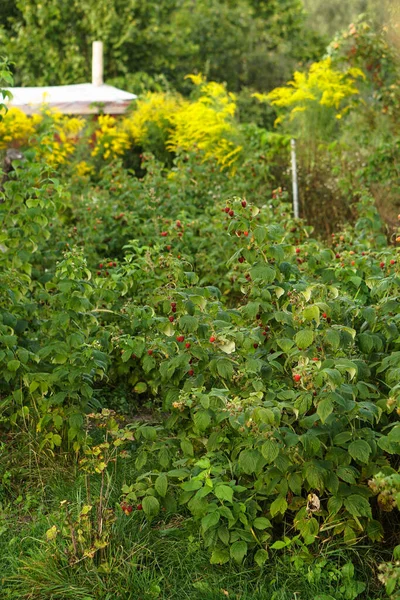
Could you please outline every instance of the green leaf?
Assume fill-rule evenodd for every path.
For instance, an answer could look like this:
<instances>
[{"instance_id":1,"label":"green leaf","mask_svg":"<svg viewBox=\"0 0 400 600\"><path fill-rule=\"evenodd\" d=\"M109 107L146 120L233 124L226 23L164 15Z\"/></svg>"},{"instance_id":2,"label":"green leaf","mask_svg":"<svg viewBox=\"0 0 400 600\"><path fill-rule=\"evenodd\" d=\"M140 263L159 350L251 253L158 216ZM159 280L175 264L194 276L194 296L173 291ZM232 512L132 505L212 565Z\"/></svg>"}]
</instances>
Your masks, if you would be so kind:
<instances>
[{"instance_id":1,"label":"green leaf","mask_svg":"<svg viewBox=\"0 0 400 600\"><path fill-rule=\"evenodd\" d=\"M223 525L221 525L218 529L218 536L221 541L226 545L230 544L229 543L230 535L229 531L227 527Z\"/></svg>"},{"instance_id":2,"label":"green leaf","mask_svg":"<svg viewBox=\"0 0 400 600\"><path fill-rule=\"evenodd\" d=\"M318 466L314 464L307 464L305 467L306 478L311 488L315 488L321 491L324 489L324 481L323 477L324 473L324 469L322 469Z\"/></svg>"},{"instance_id":3,"label":"green leaf","mask_svg":"<svg viewBox=\"0 0 400 600\"><path fill-rule=\"evenodd\" d=\"M288 353L290 350L294 345L294 341L288 338L280 338L282 339L278 339L277 342L278 346L284 351L282 352Z\"/></svg>"},{"instance_id":4,"label":"green leaf","mask_svg":"<svg viewBox=\"0 0 400 600\"><path fill-rule=\"evenodd\" d=\"M370 505L367 499L360 495L353 494L344 499L344 506L352 516L358 517L362 516L372 518L371 509Z\"/></svg>"},{"instance_id":5,"label":"green leaf","mask_svg":"<svg viewBox=\"0 0 400 600\"><path fill-rule=\"evenodd\" d=\"M203 482L198 479L192 479L183 483L181 486L183 490L188 491L196 491L203 487Z\"/></svg>"},{"instance_id":6,"label":"green leaf","mask_svg":"<svg viewBox=\"0 0 400 600\"><path fill-rule=\"evenodd\" d=\"M260 457L260 453L256 450L246 449L240 453L238 461L240 469L245 473L249 475L256 472L259 464Z\"/></svg>"},{"instance_id":7,"label":"green leaf","mask_svg":"<svg viewBox=\"0 0 400 600\"><path fill-rule=\"evenodd\" d=\"M381 542L384 536L384 531L382 526L380 522L375 520L372 520L368 522L366 530L367 532L368 537L374 542Z\"/></svg>"},{"instance_id":8,"label":"green leaf","mask_svg":"<svg viewBox=\"0 0 400 600\"><path fill-rule=\"evenodd\" d=\"M194 451L193 444L187 439L182 439L180 443L181 449L185 456L188 456L193 457L194 455Z\"/></svg>"},{"instance_id":9,"label":"green leaf","mask_svg":"<svg viewBox=\"0 0 400 600\"><path fill-rule=\"evenodd\" d=\"M201 523L202 528L204 533L209 529L216 526L218 523L220 519L220 513L216 510L212 512L207 514L206 516L202 518Z\"/></svg>"},{"instance_id":10,"label":"green leaf","mask_svg":"<svg viewBox=\"0 0 400 600\"><path fill-rule=\"evenodd\" d=\"M218 359L216 365L218 374L224 379L232 379L233 374L234 372L233 365L231 361L227 359Z\"/></svg>"},{"instance_id":11,"label":"green leaf","mask_svg":"<svg viewBox=\"0 0 400 600\"><path fill-rule=\"evenodd\" d=\"M325 334L326 339L329 345L333 347L333 349L338 349L340 345L340 334L337 330L329 329Z\"/></svg>"},{"instance_id":12,"label":"green leaf","mask_svg":"<svg viewBox=\"0 0 400 600\"><path fill-rule=\"evenodd\" d=\"M288 484L290 489L293 493L297 495L301 495L303 480L300 474L298 473L293 473L288 476Z\"/></svg>"},{"instance_id":13,"label":"green leaf","mask_svg":"<svg viewBox=\"0 0 400 600\"><path fill-rule=\"evenodd\" d=\"M314 334L312 330L308 329L305 329L300 331L296 334L294 339L296 344L300 349L304 349L310 346L313 342L314 338Z\"/></svg>"},{"instance_id":14,"label":"green leaf","mask_svg":"<svg viewBox=\"0 0 400 600\"><path fill-rule=\"evenodd\" d=\"M198 410L194 415L193 420L196 427L200 432L205 431L210 424L211 420L210 414L205 410Z\"/></svg>"},{"instance_id":15,"label":"green leaf","mask_svg":"<svg viewBox=\"0 0 400 600\"><path fill-rule=\"evenodd\" d=\"M336 471L337 476L341 479L347 483L351 484L355 484L356 483L355 472L351 467L339 466Z\"/></svg>"},{"instance_id":16,"label":"green leaf","mask_svg":"<svg viewBox=\"0 0 400 600\"><path fill-rule=\"evenodd\" d=\"M317 413L320 418L322 423L324 423L333 411L333 404L332 400L328 397L321 400L318 404L317 409Z\"/></svg>"},{"instance_id":17,"label":"green leaf","mask_svg":"<svg viewBox=\"0 0 400 600\"><path fill-rule=\"evenodd\" d=\"M256 564L260 567L265 564L265 563L268 559L269 556L267 551L263 549L258 549L254 557Z\"/></svg>"},{"instance_id":18,"label":"green leaf","mask_svg":"<svg viewBox=\"0 0 400 600\"><path fill-rule=\"evenodd\" d=\"M236 562L240 564L243 560L244 556L247 554L248 548L247 543L244 541L238 541L234 543L233 543L230 548L230 555L235 561Z\"/></svg>"},{"instance_id":19,"label":"green leaf","mask_svg":"<svg viewBox=\"0 0 400 600\"><path fill-rule=\"evenodd\" d=\"M266 459L267 463L272 463L277 457L279 453L279 447L275 440L269 439L262 445L261 450L261 452L264 458Z\"/></svg>"},{"instance_id":20,"label":"green leaf","mask_svg":"<svg viewBox=\"0 0 400 600\"><path fill-rule=\"evenodd\" d=\"M268 518L262 517L257 517L253 522L253 527L257 529L262 530L266 529L273 526L272 525Z\"/></svg>"},{"instance_id":21,"label":"green leaf","mask_svg":"<svg viewBox=\"0 0 400 600\"><path fill-rule=\"evenodd\" d=\"M210 561L211 564L217 564L222 565L226 563L230 560L230 555L227 549L220 549L216 548L212 553Z\"/></svg>"},{"instance_id":22,"label":"green leaf","mask_svg":"<svg viewBox=\"0 0 400 600\"><path fill-rule=\"evenodd\" d=\"M351 443L348 447L348 451L351 457L355 460L364 463L368 463L371 452L371 448L367 442L363 440L358 440Z\"/></svg>"},{"instance_id":23,"label":"green leaf","mask_svg":"<svg viewBox=\"0 0 400 600\"><path fill-rule=\"evenodd\" d=\"M266 283L272 283L275 277L275 269L269 267L264 264L258 265L250 269L250 274L253 281L261 280Z\"/></svg>"},{"instance_id":24,"label":"green leaf","mask_svg":"<svg viewBox=\"0 0 400 600\"><path fill-rule=\"evenodd\" d=\"M159 513L160 505L159 506L159 501L153 496L147 496L143 498L142 502L142 506L143 510L147 517L151 519L153 517Z\"/></svg>"},{"instance_id":25,"label":"green leaf","mask_svg":"<svg viewBox=\"0 0 400 600\"><path fill-rule=\"evenodd\" d=\"M134 387L134 392L140 394L144 393L147 389L147 384L144 382L138 382Z\"/></svg>"},{"instance_id":26,"label":"green leaf","mask_svg":"<svg viewBox=\"0 0 400 600\"><path fill-rule=\"evenodd\" d=\"M232 502L233 498L233 489L230 487L226 485L217 485L215 488L215 494L218 499L222 501L225 501Z\"/></svg>"},{"instance_id":27,"label":"green leaf","mask_svg":"<svg viewBox=\"0 0 400 600\"><path fill-rule=\"evenodd\" d=\"M280 513L280 514L284 514L286 512L288 505L285 496L278 496L272 503L270 507L270 512L272 517L273 517Z\"/></svg>"},{"instance_id":28,"label":"green leaf","mask_svg":"<svg viewBox=\"0 0 400 600\"><path fill-rule=\"evenodd\" d=\"M327 506L329 515L334 515L338 513L342 507L343 506L343 502L341 498L340 497L332 496L328 501Z\"/></svg>"},{"instance_id":29,"label":"green leaf","mask_svg":"<svg viewBox=\"0 0 400 600\"><path fill-rule=\"evenodd\" d=\"M315 320L317 324L319 324L320 318L320 310L318 306L314 305L306 307L303 311L303 318L309 321Z\"/></svg>"},{"instance_id":30,"label":"green leaf","mask_svg":"<svg viewBox=\"0 0 400 600\"><path fill-rule=\"evenodd\" d=\"M7 364L7 369L12 372L16 372L20 366L20 364L21 364L19 360L13 359L15 360L10 360Z\"/></svg>"},{"instance_id":31,"label":"green leaf","mask_svg":"<svg viewBox=\"0 0 400 600\"><path fill-rule=\"evenodd\" d=\"M159 475L155 481L155 489L160 496L165 497L167 491L168 485L168 480L167 475L164 473Z\"/></svg>"}]
</instances>

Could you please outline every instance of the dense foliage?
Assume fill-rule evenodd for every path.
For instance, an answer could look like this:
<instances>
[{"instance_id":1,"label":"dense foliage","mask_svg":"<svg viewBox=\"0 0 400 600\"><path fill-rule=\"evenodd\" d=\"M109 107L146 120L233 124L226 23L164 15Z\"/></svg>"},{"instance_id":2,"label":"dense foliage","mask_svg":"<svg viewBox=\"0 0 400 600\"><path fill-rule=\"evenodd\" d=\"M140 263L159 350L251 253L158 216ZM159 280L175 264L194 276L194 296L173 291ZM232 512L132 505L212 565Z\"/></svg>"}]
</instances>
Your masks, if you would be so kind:
<instances>
[{"instance_id":1,"label":"dense foliage","mask_svg":"<svg viewBox=\"0 0 400 600\"><path fill-rule=\"evenodd\" d=\"M0 120L0 156L5 165L0 182L0 564L5 576L0 585L3 598L88 600L154 598L236 598L286 600L301 592L305 600L349 600L399 596L399 540L395 525L399 498L400 406L399 214L386 228L374 199L378 183L384 189L398 184L396 124L400 108L396 54L384 34L358 21L331 43L327 56L296 73L288 84L253 99L278 117L275 132L237 118L240 99L225 86L196 73L185 78L185 96L166 88L144 94L121 120L102 113L86 120L44 109L32 118L12 107ZM297 137L302 206L313 205L318 226L328 214L329 236L315 235L309 221L293 218L288 193L288 140ZM72 9L48 3L23 3L7 13L7 26L15 25L22 11L37 35L36 12ZM249 11L265 22L276 19L278 3L242 3L229 8ZM79 4L80 18L71 28L95 26L92 3ZM210 589L213 574L223 572L233 575L223 588ZM335 201L328 205L314 182L324 184ZM254 577L250 589L242 590L243 569ZM12 82L5 63L0 72L0 85ZM172 574L180 571L187 585L174 587ZM153 5L131 3L138 12L147 8L162 18ZM177 20L190 8L169 6ZM224 7L200 2L195 10ZM112 39L115 15L110 10L108 22ZM29 29L20 28L19 50ZM60 73L72 64L60 61ZM6 151L18 150L11 161Z\"/></svg>"},{"instance_id":2,"label":"dense foliage","mask_svg":"<svg viewBox=\"0 0 400 600\"><path fill-rule=\"evenodd\" d=\"M81 457L79 469L89 478L102 477L97 495L91 494L77 516L69 507L64 517L50 515L46 549L60 569L96 559L101 565L112 558L114 521L143 511L151 525L179 514L192 517L192 531L200 531L213 564L249 560L262 568L271 551L293 547L309 558L323 541L337 537L350 546L366 538L379 543L386 533L379 513L386 508L369 484L374 475L395 475L398 451L399 369L399 254L387 241L375 208L365 193L357 203L358 221L335 235L328 246L313 238L311 228L291 217L285 194L279 189L262 198L269 181L261 160L250 167L244 159L233 174L218 167L218 153L211 159L209 146L189 149L176 145L172 168L168 171L150 155L141 156L142 179L102 152L94 157L102 167L90 178L90 173L71 175L69 160L47 160L53 146L38 142L55 134L55 143L65 147L57 116L44 115L38 125L36 146L30 148L3 185L1 211L1 384L2 428L12 444L13 432L29 430L43 455L72 452ZM114 467L131 455L135 473L125 472L118 508L111 503L108 480ZM4 492L18 484L19 468L5 463ZM95 416L103 407L127 414L127 424L108 412ZM356 598L366 586L358 582L350 593L336 598ZM38 566L31 557L27 570L31 583ZM98 417L103 427L86 426Z\"/></svg>"}]
</instances>

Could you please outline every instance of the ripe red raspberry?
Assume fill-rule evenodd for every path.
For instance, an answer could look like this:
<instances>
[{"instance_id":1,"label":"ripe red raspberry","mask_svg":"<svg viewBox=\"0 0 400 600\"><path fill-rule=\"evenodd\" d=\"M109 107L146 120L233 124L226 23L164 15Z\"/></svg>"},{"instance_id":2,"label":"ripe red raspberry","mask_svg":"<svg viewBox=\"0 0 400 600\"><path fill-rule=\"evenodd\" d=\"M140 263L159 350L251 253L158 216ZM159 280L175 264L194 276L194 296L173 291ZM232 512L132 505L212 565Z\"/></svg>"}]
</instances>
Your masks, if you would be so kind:
<instances>
[{"instance_id":1,"label":"ripe red raspberry","mask_svg":"<svg viewBox=\"0 0 400 600\"><path fill-rule=\"evenodd\" d=\"M294 373L293 378L295 382L299 382L301 379L301 375L299 374L295 374Z\"/></svg>"},{"instance_id":2,"label":"ripe red raspberry","mask_svg":"<svg viewBox=\"0 0 400 600\"><path fill-rule=\"evenodd\" d=\"M184 337L183 335L180 335L176 337L176 340L179 342L183 342L185 338Z\"/></svg>"},{"instance_id":3,"label":"ripe red raspberry","mask_svg":"<svg viewBox=\"0 0 400 600\"><path fill-rule=\"evenodd\" d=\"M170 315L172 316L169 316L169 321L172 323L174 320L174 316Z\"/></svg>"},{"instance_id":4,"label":"ripe red raspberry","mask_svg":"<svg viewBox=\"0 0 400 600\"><path fill-rule=\"evenodd\" d=\"M241 264L242 263L245 261L245 258L241 256L241 257L238 258L238 260Z\"/></svg>"},{"instance_id":5,"label":"ripe red raspberry","mask_svg":"<svg viewBox=\"0 0 400 600\"><path fill-rule=\"evenodd\" d=\"M209 339L210 343L212 343L216 341L216 337L215 336L211 336Z\"/></svg>"},{"instance_id":6,"label":"ripe red raspberry","mask_svg":"<svg viewBox=\"0 0 400 600\"><path fill-rule=\"evenodd\" d=\"M153 355L153 349L152 351L151 349L147 351L148 355L151 356Z\"/></svg>"},{"instance_id":7,"label":"ripe red raspberry","mask_svg":"<svg viewBox=\"0 0 400 600\"><path fill-rule=\"evenodd\" d=\"M224 211L228 214L230 210L230 208L229 207L225 207Z\"/></svg>"},{"instance_id":8,"label":"ripe red raspberry","mask_svg":"<svg viewBox=\"0 0 400 600\"><path fill-rule=\"evenodd\" d=\"M138 508L136 509L140 511L143 510L142 504L138 504L136 508Z\"/></svg>"},{"instance_id":9,"label":"ripe red raspberry","mask_svg":"<svg viewBox=\"0 0 400 600\"><path fill-rule=\"evenodd\" d=\"M99 266L100 269L104 268L103 267L103 263L100 263Z\"/></svg>"},{"instance_id":10,"label":"ripe red raspberry","mask_svg":"<svg viewBox=\"0 0 400 600\"><path fill-rule=\"evenodd\" d=\"M194 370L192 369L191 368L188 372L189 377L190 376L193 376L194 374Z\"/></svg>"},{"instance_id":11,"label":"ripe red raspberry","mask_svg":"<svg viewBox=\"0 0 400 600\"><path fill-rule=\"evenodd\" d=\"M327 314L325 311L323 314L322 312L322 317L326 319L327 318Z\"/></svg>"},{"instance_id":12,"label":"ripe red raspberry","mask_svg":"<svg viewBox=\"0 0 400 600\"><path fill-rule=\"evenodd\" d=\"M393 259L391 259L390 262L391 265L394 265L396 261Z\"/></svg>"},{"instance_id":13,"label":"ripe red raspberry","mask_svg":"<svg viewBox=\"0 0 400 600\"><path fill-rule=\"evenodd\" d=\"M258 347L258 343L254 343L253 346L256 350Z\"/></svg>"},{"instance_id":14,"label":"ripe red raspberry","mask_svg":"<svg viewBox=\"0 0 400 600\"><path fill-rule=\"evenodd\" d=\"M166 237L168 234L168 232L164 231L162 233L161 231L161 236L164 237Z\"/></svg>"},{"instance_id":15,"label":"ripe red raspberry","mask_svg":"<svg viewBox=\"0 0 400 600\"><path fill-rule=\"evenodd\" d=\"M234 211L233 210L229 210L229 216L233 217L234 215Z\"/></svg>"},{"instance_id":16,"label":"ripe red raspberry","mask_svg":"<svg viewBox=\"0 0 400 600\"><path fill-rule=\"evenodd\" d=\"M97 271L97 275L101 275L101 271Z\"/></svg>"},{"instance_id":17,"label":"ripe red raspberry","mask_svg":"<svg viewBox=\"0 0 400 600\"><path fill-rule=\"evenodd\" d=\"M380 267L382 270L385 266L385 263L383 262L384 261L380 262Z\"/></svg>"},{"instance_id":18,"label":"ripe red raspberry","mask_svg":"<svg viewBox=\"0 0 400 600\"><path fill-rule=\"evenodd\" d=\"M185 346L187 349L190 348L191 345L188 341L185 345Z\"/></svg>"},{"instance_id":19,"label":"ripe red raspberry","mask_svg":"<svg viewBox=\"0 0 400 600\"><path fill-rule=\"evenodd\" d=\"M301 250L300 248L296 248L295 250L296 254L298 254L302 251Z\"/></svg>"},{"instance_id":20,"label":"ripe red raspberry","mask_svg":"<svg viewBox=\"0 0 400 600\"><path fill-rule=\"evenodd\" d=\"M247 237L248 237L249 233L248 231L244 231L244 236Z\"/></svg>"},{"instance_id":21,"label":"ripe red raspberry","mask_svg":"<svg viewBox=\"0 0 400 600\"><path fill-rule=\"evenodd\" d=\"M244 209L247 205L246 199L245 201L244 199L241 203L241 204Z\"/></svg>"}]
</instances>

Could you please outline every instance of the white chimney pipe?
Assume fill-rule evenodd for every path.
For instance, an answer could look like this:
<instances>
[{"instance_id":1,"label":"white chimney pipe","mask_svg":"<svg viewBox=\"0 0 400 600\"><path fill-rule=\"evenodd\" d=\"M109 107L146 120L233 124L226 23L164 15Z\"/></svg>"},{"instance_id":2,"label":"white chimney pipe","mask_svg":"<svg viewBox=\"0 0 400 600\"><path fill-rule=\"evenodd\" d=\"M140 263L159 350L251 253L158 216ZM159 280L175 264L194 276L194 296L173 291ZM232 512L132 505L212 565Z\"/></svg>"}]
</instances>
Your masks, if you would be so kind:
<instances>
[{"instance_id":1,"label":"white chimney pipe","mask_svg":"<svg viewBox=\"0 0 400 600\"><path fill-rule=\"evenodd\" d=\"M94 41L92 45L92 85L97 86L103 85L103 42L99 41Z\"/></svg>"}]
</instances>

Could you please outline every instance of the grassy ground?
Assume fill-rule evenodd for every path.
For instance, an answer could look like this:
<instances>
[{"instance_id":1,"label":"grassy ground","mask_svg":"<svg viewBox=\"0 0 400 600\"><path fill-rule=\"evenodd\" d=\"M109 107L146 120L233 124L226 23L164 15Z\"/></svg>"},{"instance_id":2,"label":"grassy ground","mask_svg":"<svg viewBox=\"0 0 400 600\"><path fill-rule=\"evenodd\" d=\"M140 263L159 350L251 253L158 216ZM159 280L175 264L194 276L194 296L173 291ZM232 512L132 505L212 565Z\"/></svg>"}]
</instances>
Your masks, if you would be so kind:
<instances>
[{"instance_id":1,"label":"grassy ground","mask_svg":"<svg viewBox=\"0 0 400 600\"><path fill-rule=\"evenodd\" d=\"M203 546L202 541L192 530L192 521L170 514L164 520L147 524L142 512L135 510L128 516L119 511L118 498L122 483L133 477L134 467L132 462L126 461L111 484L110 506L116 509L117 519L112 525L110 542L101 557L99 552L93 559L83 559L71 567L66 557L56 553L46 540L46 531L55 523L60 529L60 502L66 499L77 513L86 501L85 477L61 458L55 463L35 465L34 454L30 451L31 462L19 466L19 474L14 483L3 495L0 528L0 599L17 600L24 598L34 600L145 600L149 599L176 600L219 600L226 598L247 600L353 600L357 591L366 590L358 597L370 600L385 597L376 577L376 564L383 557L375 555L373 548L359 546L346 549L332 544L315 554L293 549L281 553L272 551L269 562L261 569L251 564L214 566L209 564L209 554ZM355 576L346 572L348 562L353 562L356 568ZM95 481L91 493L95 497L99 481Z\"/></svg>"}]
</instances>

